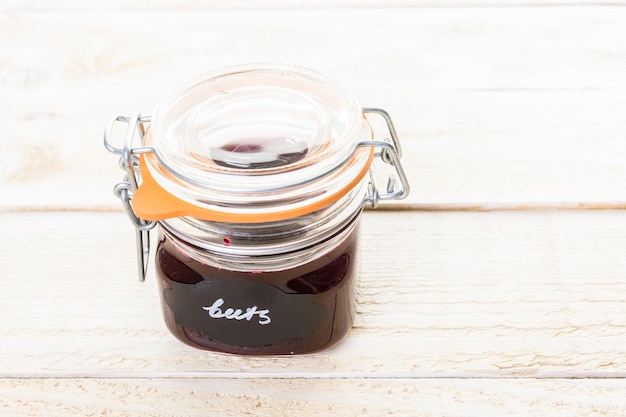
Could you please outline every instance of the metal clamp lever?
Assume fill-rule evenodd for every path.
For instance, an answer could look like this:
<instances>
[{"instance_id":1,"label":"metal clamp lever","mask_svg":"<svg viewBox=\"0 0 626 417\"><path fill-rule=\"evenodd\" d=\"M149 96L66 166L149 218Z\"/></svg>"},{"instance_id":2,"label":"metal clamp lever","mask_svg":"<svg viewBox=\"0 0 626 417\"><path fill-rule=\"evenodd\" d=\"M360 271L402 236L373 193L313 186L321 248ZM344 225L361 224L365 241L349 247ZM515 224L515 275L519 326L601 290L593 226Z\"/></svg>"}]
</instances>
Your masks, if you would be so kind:
<instances>
[{"instance_id":1,"label":"metal clamp lever","mask_svg":"<svg viewBox=\"0 0 626 417\"><path fill-rule=\"evenodd\" d=\"M115 195L122 201L124 208L136 230L136 240L139 282L144 282L147 273L150 249L150 236L149 231L157 225L155 221L147 221L138 217L135 213L130 202L140 183L138 171L138 155L155 151L151 147L139 147L133 148L132 145L137 133L142 144L146 129L144 125L150 121L150 116L140 116L137 112L132 117L118 116L113 117L105 130L104 137L104 147L112 153L120 155L120 167L126 172L122 181L115 185L114 190ZM118 122L128 123L123 148L115 147L111 142L113 126Z\"/></svg>"},{"instance_id":2,"label":"metal clamp lever","mask_svg":"<svg viewBox=\"0 0 626 417\"><path fill-rule=\"evenodd\" d=\"M144 282L147 273L150 249L150 230L156 226L157 222L145 220L137 216L132 207L131 202L134 193L140 185L139 160L139 155L146 153L152 153L159 157L154 148L147 146L132 147L137 136L142 145L146 131L145 124L150 122L150 116L141 116L136 112L130 117L117 115L113 117L105 130L104 137L104 144L106 149L115 154L120 155L120 167L125 173L122 181L115 185L114 192L121 201L129 218L136 229L136 240L139 282ZM400 161L402 153L399 140L389 114L383 109L368 107L361 110L366 114L376 114L384 119L388 128L389 137L382 140L370 140L362 141L356 144L354 151L361 147L370 147L375 148L374 156L393 168L396 174L390 174L387 180L386 192L381 192L377 184L374 167L369 168L370 186L369 195L363 199L362 204L369 204L372 208L376 208L380 200L404 199L409 194L409 183ZM120 148L113 145L111 141L113 127L117 123L124 123L128 125L125 136L124 146Z\"/></svg>"},{"instance_id":3,"label":"metal clamp lever","mask_svg":"<svg viewBox=\"0 0 626 417\"><path fill-rule=\"evenodd\" d=\"M363 204L370 204L371 208L376 208L380 200L397 200L405 198L409 192L409 183L400 160L402 153L401 145L394 126L390 116L385 110L379 108L369 107L365 107L361 110L366 114L376 114L382 117L386 123L390 137L382 140L376 140L362 141L358 143L357 147L368 147L381 148L374 155L378 157L385 163L393 167L396 175L390 175L387 180L386 193L381 193L378 186L374 169L370 169L370 194L363 200Z\"/></svg>"}]
</instances>

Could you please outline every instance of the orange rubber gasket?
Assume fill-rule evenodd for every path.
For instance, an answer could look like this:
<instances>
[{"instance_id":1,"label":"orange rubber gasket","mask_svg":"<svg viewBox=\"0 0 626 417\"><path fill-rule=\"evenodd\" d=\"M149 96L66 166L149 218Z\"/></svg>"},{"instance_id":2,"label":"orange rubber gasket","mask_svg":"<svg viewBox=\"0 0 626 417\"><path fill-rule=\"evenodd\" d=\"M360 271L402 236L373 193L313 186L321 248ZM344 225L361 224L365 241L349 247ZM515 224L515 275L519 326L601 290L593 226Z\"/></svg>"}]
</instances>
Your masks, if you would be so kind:
<instances>
[{"instance_id":1,"label":"orange rubber gasket","mask_svg":"<svg viewBox=\"0 0 626 417\"><path fill-rule=\"evenodd\" d=\"M358 174L347 184L339 190L315 202L300 207L266 213L236 213L207 209L190 203L176 197L163 188L155 179L147 166L148 163L153 164L158 163L154 155L145 154L141 155L139 164L142 182L134 194L131 204L136 215L145 220L159 221L171 218L187 216L203 220L237 223L259 223L283 220L298 217L321 209L335 202L345 195L359 183L367 173L374 158L374 151L372 147L367 162ZM155 159L150 161L145 161L147 157Z\"/></svg>"}]
</instances>

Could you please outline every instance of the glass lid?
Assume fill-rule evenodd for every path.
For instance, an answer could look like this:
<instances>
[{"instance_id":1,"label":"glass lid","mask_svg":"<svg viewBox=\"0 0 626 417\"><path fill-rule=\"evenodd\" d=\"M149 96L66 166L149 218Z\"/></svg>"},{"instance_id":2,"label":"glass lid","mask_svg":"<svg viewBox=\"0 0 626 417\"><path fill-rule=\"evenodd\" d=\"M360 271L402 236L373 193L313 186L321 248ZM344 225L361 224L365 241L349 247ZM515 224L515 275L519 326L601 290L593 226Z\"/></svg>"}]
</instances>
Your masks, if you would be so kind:
<instances>
[{"instance_id":1,"label":"glass lid","mask_svg":"<svg viewBox=\"0 0 626 417\"><path fill-rule=\"evenodd\" d=\"M168 100L160 104L153 115L145 140L145 145L154 148L154 153L142 155L142 177L183 203L206 211L206 219L212 219L214 212L241 214L315 210L343 196L367 174L373 155L371 148L358 148L359 141L371 139L371 133L358 102L336 83L320 73L300 67L277 65L246 65L217 70L186 86ZM148 193L141 184L132 205L144 207L143 195Z\"/></svg>"}]
</instances>

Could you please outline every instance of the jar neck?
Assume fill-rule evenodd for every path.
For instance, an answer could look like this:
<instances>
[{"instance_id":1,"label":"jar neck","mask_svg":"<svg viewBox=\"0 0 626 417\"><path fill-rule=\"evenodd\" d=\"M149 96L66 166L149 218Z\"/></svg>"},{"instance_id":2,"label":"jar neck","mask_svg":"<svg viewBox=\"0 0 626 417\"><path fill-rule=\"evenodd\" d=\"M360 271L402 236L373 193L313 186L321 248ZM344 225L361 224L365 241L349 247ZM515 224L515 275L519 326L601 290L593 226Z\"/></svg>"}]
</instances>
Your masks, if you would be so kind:
<instances>
[{"instance_id":1,"label":"jar neck","mask_svg":"<svg viewBox=\"0 0 626 417\"><path fill-rule=\"evenodd\" d=\"M259 223L226 223L206 221L188 217L173 218L159 222L162 235L172 241L179 251L195 260L215 267L233 270L253 272L259 270L267 271L280 270L295 267L327 253L337 247L356 226L363 207L363 198L369 182L363 181L342 199L323 209L303 216L275 222Z\"/></svg>"}]
</instances>

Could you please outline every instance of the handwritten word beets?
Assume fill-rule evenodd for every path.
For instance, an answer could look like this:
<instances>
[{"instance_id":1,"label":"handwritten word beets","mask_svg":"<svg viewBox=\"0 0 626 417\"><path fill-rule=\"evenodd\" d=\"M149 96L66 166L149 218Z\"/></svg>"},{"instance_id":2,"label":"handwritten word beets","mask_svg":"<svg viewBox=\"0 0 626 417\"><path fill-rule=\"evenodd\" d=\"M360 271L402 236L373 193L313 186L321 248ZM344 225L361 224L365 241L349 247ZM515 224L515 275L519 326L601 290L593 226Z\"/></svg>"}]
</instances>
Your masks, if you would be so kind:
<instances>
[{"instance_id":1,"label":"handwritten word beets","mask_svg":"<svg viewBox=\"0 0 626 417\"><path fill-rule=\"evenodd\" d=\"M258 316L259 319L258 324L265 325L271 323L271 319L269 316L269 310L267 309L259 310L257 306L247 307L245 312L241 309L226 308L223 312L220 307L224 304L224 300L222 298L218 298L210 307L204 306L202 310L208 311L210 317L216 319L224 318L228 320L237 320L239 321L244 320L251 321L254 316Z\"/></svg>"}]
</instances>

